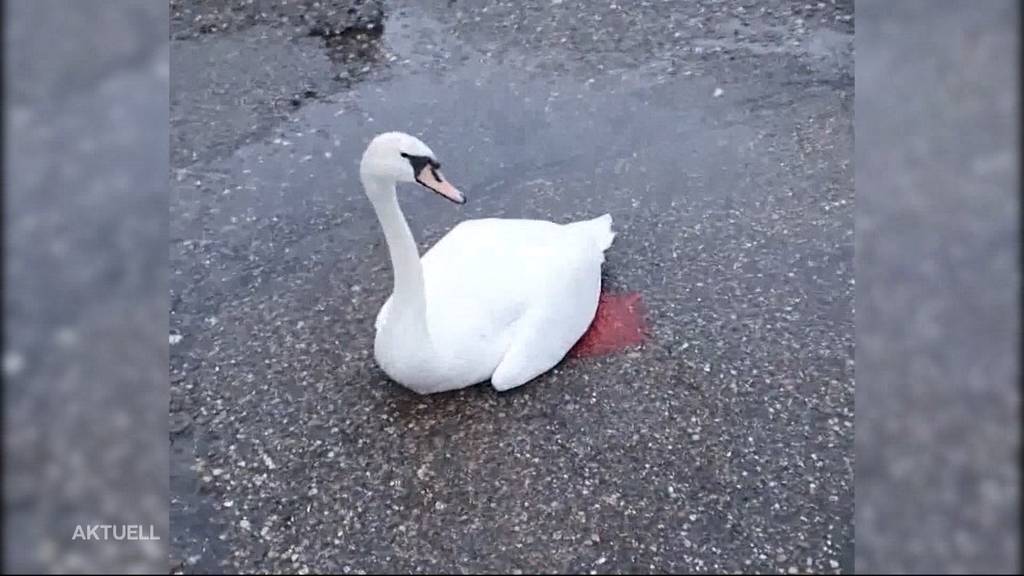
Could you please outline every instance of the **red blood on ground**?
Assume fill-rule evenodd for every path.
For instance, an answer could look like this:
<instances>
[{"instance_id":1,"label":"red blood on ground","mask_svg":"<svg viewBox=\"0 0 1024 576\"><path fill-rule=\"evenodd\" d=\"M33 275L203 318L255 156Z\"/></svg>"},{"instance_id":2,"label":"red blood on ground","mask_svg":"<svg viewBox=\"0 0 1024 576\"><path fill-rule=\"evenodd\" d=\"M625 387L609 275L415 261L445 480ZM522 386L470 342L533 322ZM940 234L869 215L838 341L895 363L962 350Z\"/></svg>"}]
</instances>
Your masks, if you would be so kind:
<instances>
[{"instance_id":1,"label":"red blood on ground","mask_svg":"<svg viewBox=\"0 0 1024 576\"><path fill-rule=\"evenodd\" d=\"M640 293L611 294L602 292L594 320L587 331L570 351L569 357L583 357L607 355L629 347L643 343L647 338L647 328L645 318L645 308Z\"/></svg>"}]
</instances>

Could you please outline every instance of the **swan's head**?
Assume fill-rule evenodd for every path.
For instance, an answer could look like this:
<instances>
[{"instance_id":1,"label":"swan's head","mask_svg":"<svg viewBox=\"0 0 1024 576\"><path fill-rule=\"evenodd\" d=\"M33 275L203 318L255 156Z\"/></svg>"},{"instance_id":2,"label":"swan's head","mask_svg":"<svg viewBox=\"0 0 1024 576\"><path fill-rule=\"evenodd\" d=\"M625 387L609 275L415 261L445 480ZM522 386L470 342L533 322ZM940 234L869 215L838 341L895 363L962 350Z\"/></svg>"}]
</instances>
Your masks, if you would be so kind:
<instances>
[{"instance_id":1,"label":"swan's head","mask_svg":"<svg viewBox=\"0 0 1024 576\"><path fill-rule=\"evenodd\" d=\"M465 203L464 195L445 179L439 170L440 164L429 147L416 137L400 132L388 132L376 136L370 143L365 151L360 164L360 172L363 179L372 178L393 182L416 182L450 200L459 204Z\"/></svg>"}]
</instances>

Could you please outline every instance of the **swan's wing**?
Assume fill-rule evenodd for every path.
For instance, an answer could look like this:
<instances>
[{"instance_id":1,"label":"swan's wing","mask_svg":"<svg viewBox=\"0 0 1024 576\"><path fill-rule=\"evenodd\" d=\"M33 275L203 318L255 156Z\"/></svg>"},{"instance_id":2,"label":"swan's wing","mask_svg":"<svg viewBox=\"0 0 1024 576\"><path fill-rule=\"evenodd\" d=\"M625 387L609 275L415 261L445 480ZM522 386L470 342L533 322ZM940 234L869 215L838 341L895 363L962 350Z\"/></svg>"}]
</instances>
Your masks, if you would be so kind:
<instances>
[{"instance_id":1,"label":"swan's wing","mask_svg":"<svg viewBox=\"0 0 1024 576\"><path fill-rule=\"evenodd\" d=\"M562 263L557 280L550 283L544 295L534 300L515 326L506 351L492 376L492 385L501 392L526 383L549 370L559 363L583 335L593 320L598 305L601 285L601 253L597 250L588 257Z\"/></svg>"},{"instance_id":2,"label":"swan's wing","mask_svg":"<svg viewBox=\"0 0 1024 576\"><path fill-rule=\"evenodd\" d=\"M505 220L488 219L461 222L422 257L428 312L428 324L433 336L447 341L450 345L476 349L484 344L502 340L509 325L522 315L537 288L537 278L541 276L545 263L543 258L530 258L529 253L536 250L545 226L515 225Z\"/></svg>"},{"instance_id":3,"label":"swan's wing","mask_svg":"<svg viewBox=\"0 0 1024 576\"><path fill-rule=\"evenodd\" d=\"M428 306L428 324L439 337L450 337L454 326L472 326L475 331L485 336L497 332L517 317L532 283L519 276L525 261L530 259L529 252L547 244L545 238L559 227L551 222L524 220L511 220L491 218L463 221L457 225L421 257ZM393 297L389 297L379 310L374 327L379 330L387 320Z\"/></svg>"},{"instance_id":4,"label":"swan's wing","mask_svg":"<svg viewBox=\"0 0 1024 576\"><path fill-rule=\"evenodd\" d=\"M456 227L423 257L428 303L428 321L432 334L452 346L479 351L494 372L494 386L505 389L522 384L556 365L582 335L593 319L600 291L600 271L604 250L610 242L609 222L601 219L565 225L542 221L485 219L465 222Z\"/></svg>"},{"instance_id":5,"label":"swan's wing","mask_svg":"<svg viewBox=\"0 0 1024 576\"><path fill-rule=\"evenodd\" d=\"M559 242L564 235L562 226L547 221L500 219L465 220L454 228L423 256L424 273L430 308L434 308L437 302L448 302L448 313L456 313L460 307L476 305L495 312L501 309L521 308L550 281L551 270L565 254L566 246Z\"/></svg>"}]
</instances>

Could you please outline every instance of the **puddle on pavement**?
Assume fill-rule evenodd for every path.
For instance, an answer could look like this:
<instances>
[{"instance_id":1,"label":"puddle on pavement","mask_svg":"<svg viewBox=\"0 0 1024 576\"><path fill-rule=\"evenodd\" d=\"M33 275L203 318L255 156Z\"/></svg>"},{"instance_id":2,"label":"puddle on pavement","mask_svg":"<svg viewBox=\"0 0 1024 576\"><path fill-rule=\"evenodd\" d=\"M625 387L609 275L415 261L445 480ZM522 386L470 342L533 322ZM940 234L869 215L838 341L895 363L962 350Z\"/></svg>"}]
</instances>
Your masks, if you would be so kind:
<instances>
[{"instance_id":1,"label":"puddle on pavement","mask_svg":"<svg viewBox=\"0 0 1024 576\"><path fill-rule=\"evenodd\" d=\"M382 46L395 63L353 85L352 89L311 102L294 112L265 139L242 148L209 170L223 176L206 185L217 200L203 200L202 229L245 252L259 243L277 243L267 230L285 224L293 230L283 238L290 258L323 248L330 235L332 251L379 241L376 221L358 179L358 163L366 143L377 133L397 129L420 136L440 156L446 175L468 195L469 204L455 208L413 185L400 188L403 209L420 244L429 244L461 220L483 217L523 217L568 221L611 212L620 231L642 212L668 210L679 213L678 224L698 223L711 203L729 202L721 197L743 187L744 172L734 168L763 163L759 134L726 97L714 97L715 79L680 75L644 74L634 70L585 79L570 75L553 75L532 67L494 63L444 34L444 26L426 17L405 15L387 21ZM474 54L445 61L443 74L431 65L437 54ZM526 62L528 54L511 59Z\"/></svg>"}]
</instances>

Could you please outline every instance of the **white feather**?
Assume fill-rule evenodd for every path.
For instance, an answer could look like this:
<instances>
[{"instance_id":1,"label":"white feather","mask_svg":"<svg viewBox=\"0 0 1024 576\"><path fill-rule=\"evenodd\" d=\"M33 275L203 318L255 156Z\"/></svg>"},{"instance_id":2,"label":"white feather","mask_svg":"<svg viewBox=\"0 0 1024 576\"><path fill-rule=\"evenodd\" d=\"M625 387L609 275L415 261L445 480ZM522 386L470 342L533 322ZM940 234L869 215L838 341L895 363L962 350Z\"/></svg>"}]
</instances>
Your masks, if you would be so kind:
<instances>
[{"instance_id":1,"label":"white feather","mask_svg":"<svg viewBox=\"0 0 1024 576\"><path fill-rule=\"evenodd\" d=\"M601 285L601 264L614 238L611 215L606 214L594 219L564 224L538 220L489 218L465 221L457 225L421 258L422 287L396 311L394 294L384 303L376 320L375 359L393 380L421 394L457 389L490 380L495 389L507 390L524 384L557 365L585 332L596 314ZM397 204L378 200L370 185L367 192L376 206L391 249L394 266L403 266L402 247L390 246L405 239L400 228L405 223Z\"/></svg>"}]
</instances>

